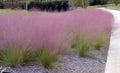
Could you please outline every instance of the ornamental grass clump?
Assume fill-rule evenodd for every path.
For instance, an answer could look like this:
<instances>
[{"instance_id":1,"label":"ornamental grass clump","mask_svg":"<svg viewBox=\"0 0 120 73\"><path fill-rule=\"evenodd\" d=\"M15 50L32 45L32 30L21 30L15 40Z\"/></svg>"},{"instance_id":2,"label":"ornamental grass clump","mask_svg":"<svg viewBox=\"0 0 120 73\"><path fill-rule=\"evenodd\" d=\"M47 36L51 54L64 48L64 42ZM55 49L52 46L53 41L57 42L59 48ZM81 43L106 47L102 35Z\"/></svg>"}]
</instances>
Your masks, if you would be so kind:
<instances>
[{"instance_id":1,"label":"ornamental grass clump","mask_svg":"<svg viewBox=\"0 0 120 73\"><path fill-rule=\"evenodd\" d=\"M8 47L7 47L3 49L0 50L0 63L3 65L5 65L13 67L17 67L24 64L25 59L26 60L29 53L28 52L26 49L19 46L20 47L10 46Z\"/></svg>"},{"instance_id":2,"label":"ornamental grass clump","mask_svg":"<svg viewBox=\"0 0 120 73\"><path fill-rule=\"evenodd\" d=\"M0 13L0 47L4 47L7 43L18 44L30 48L31 50L35 50L36 48L43 47L43 45L47 48L53 49L53 47L55 51L57 46L58 47L68 35L65 34L67 34L74 30L75 32L76 28L81 30L80 33L86 34L90 35L88 37L98 33L101 32L105 32L108 34L112 34L110 33L111 29L112 25L111 26L112 18L111 14L108 13L98 9L92 10L87 9L83 10L79 9L81 10L74 10L66 12L62 12L58 13L56 12L52 13L42 12L29 12L25 14L21 10L12 12L10 11L13 14L6 14ZM62 45L61 48L69 48L70 44L65 44L70 42L66 42L63 47ZM72 39L67 39L70 40Z\"/></svg>"},{"instance_id":3,"label":"ornamental grass clump","mask_svg":"<svg viewBox=\"0 0 120 73\"><path fill-rule=\"evenodd\" d=\"M80 36L76 36L75 40L72 46L72 48L75 48L78 54L82 57L89 57L89 53L91 46L89 39L86 37Z\"/></svg>"},{"instance_id":4,"label":"ornamental grass clump","mask_svg":"<svg viewBox=\"0 0 120 73\"><path fill-rule=\"evenodd\" d=\"M40 65L44 66L44 67L49 69L54 67L53 63L57 61L58 60L58 56L54 54L52 54L46 49L42 49L44 48L40 49L42 48L39 49L34 52L34 57L35 63Z\"/></svg>"},{"instance_id":5,"label":"ornamental grass clump","mask_svg":"<svg viewBox=\"0 0 120 73\"><path fill-rule=\"evenodd\" d=\"M45 68L49 68L49 69L54 67L53 63L57 61L58 60L58 56L55 54L50 53L47 49L43 49L43 47L41 50L41 48L34 51L30 51L22 47L10 46L5 48L4 48L0 50L0 64L3 65L14 67L17 67L22 65L31 64L36 64L44 66Z\"/></svg>"},{"instance_id":6,"label":"ornamental grass clump","mask_svg":"<svg viewBox=\"0 0 120 73\"><path fill-rule=\"evenodd\" d=\"M107 41L107 35L103 34L99 34L97 38L95 45L94 43L94 47L96 50L100 50L103 46L104 47Z\"/></svg>"}]
</instances>

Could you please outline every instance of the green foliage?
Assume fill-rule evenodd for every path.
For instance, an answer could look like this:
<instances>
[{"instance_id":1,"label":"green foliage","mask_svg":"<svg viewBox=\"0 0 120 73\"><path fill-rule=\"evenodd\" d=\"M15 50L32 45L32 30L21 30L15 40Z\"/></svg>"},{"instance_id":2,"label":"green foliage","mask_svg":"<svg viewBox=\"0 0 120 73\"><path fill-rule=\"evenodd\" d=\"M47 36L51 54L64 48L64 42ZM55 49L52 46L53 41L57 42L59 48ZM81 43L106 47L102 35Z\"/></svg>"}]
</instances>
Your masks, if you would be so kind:
<instances>
[{"instance_id":1,"label":"green foliage","mask_svg":"<svg viewBox=\"0 0 120 73\"><path fill-rule=\"evenodd\" d=\"M89 1L85 0L69 0L70 5L73 7L79 6L83 8L85 8L89 5Z\"/></svg>"},{"instance_id":2,"label":"green foliage","mask_svg":"<svg viewBox=\"0 0 120 73\"><path fill-rule=\"evenodd\" d=\"M107 3L109 1L107 0L96 0L98 4L103 5Z\"/></svg>"},{"instance_id":3,"label":"green foliage","mask_svg":"<svg viewBox=\"0 0 120 73\"><path fill-rule=\"evenodd\" d=\"M65 11L69 9L68 1L64 1L60 0L61 1L55 0L57 1L50 1L46 2L48 1L36 2L30 2L29 7L29 9L34 8L32 7L39 9L43 11L45 10L46 11L55 11L55 10L59 11L64 10Z\"/></svg>"},{"instance_id":4,"label":"green foliage","mask_svg":"<svg viewBox=\"0 0 120 73\"><path fill-rule=\"evenodd\" d=\"M74 39L76 39L73 44L72 47L75 48L79 55L83 57L88 57L89 55L89 53L91 46L90 42L88 38L84 36L85 37L81 36L76 36L76 38Z\"/></svg>"},{"instance_id":5,"label":"green foliage","mask_svg":"<svg viewBox=\"0 0 120 73\"><path fill-rule=\"evenodd\" d=\"M51 54L48 50L44 49L41 49L41 48L35 51L37 52L34 52L35 62L36 63L42 65L46 68L52 68L53 67L53 63L57 61L58 59L57 55Z\"/></svg>"},{"instance_id":6,"label":"green foliage","mask_svg":"<svg viewBox=\"0 0 120 73\"><path fill-rule=\"evenodd\" d=\"M17 67L21 65L29 63L32 64L34 63L42 65L46 68L52 68L53 67L53 63L57 61L58 60L58 56L55 54L51 54L48 50L44 49L39 49L35 51L30 51L20 46L19 47L17 46L18 47L14 46L9 46L0 50L0 63L3 65L5 65L13 67Z\"/></svg>"},{"instance_id":7,"label":"green foliage","mask_svg":"<svg viewBox=\"0 0 120 73\"><path fill-rule=\"evenodd\" d=\"M0 63L6 65L10 66L15 67L22 65L27 58L26 58L28 54L28 51L27 50L22 48L23 47L18 46L20 47L10 46L8 47L7 47L3 49L0 50Z\"/></svg>"},{"instance_id":8,"label":"green foliage","mask_svg":"<svg viewBox=\"0 0 120 73\"><path fill-rule=\"evenodd\" d=\"M113 3L117 6L120 2L120 0L112 0Z\"/></svg>"},{"instance_id":9,"label":"green foliage","mask_svg":"<svg viewBox=\"0 0 120 73\"><path fill-rule=\"evenodd\" d=\"M0 9L3 9L4 7L4 5L1 1L0 3Z\"/></svg>"},{"instance_id":10,"label":"green foliage","mask_svg":"<svg viewBox=\"0 0 120 73\"><path fill-rule=\"evenodd\" d=\"M98 37L94 46L96 50L100 50L105 44L107 40L107 35L103 34L99 34L101 35L98 35Z\"/></svg>"}]
</instances>

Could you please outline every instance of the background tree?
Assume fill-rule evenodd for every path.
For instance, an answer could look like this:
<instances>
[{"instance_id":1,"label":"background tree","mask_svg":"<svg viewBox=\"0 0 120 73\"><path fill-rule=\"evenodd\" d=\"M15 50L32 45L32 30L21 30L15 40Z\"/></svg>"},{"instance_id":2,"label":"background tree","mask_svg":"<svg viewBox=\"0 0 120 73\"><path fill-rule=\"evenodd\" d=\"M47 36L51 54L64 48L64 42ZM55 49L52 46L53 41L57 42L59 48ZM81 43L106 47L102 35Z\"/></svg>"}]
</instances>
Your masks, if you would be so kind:
<instances>
[{"instance_id":1,"label":"background tree","mask_svg":"<svg viewBox=\"0 0 120 73\"><path fill-rule=\"evenodd\" d=\"M106 3L110 0L91 0L93 1L89 4L92 5L101 5L108 4Z\"/></svg>"},{"instance_id":2,"label":"background tree","mask_svg":"<svg viewBox=\"0 0 120 73\"><path fill-rule=\"evenodd\" d=\"M69 0L70 6L74 7L78 7L79 6L83 8L87 7L89 4L89 2L92 0Z\"/></svg>"},{"instance_id":3,"label":"background tree","mask_svg":"<svg viewBox=\"0 0 120 73\"><path fill-rule=\"evenodd\" d=\"M120 0L112 0L112 4L113 3L117 6L120 2Z\"/></svg>"}]
</instances>

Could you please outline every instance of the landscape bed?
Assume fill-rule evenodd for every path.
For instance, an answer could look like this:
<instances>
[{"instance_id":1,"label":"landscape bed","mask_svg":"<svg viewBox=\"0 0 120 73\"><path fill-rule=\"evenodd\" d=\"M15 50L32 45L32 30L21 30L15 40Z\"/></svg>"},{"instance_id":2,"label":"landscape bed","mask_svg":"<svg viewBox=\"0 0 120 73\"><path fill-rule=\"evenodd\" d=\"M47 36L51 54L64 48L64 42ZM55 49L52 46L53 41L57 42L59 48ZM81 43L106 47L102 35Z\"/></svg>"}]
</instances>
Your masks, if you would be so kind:
<instances>
[{"instance_id":1,"label":"landscape bed","mask_svg":"<svg viewBox=\"0 0 120 73\"><path fill-rule=\"evenodd\" d=\"M0 49L1 47L0 55L0 60L1 66L4 68L8 68L5 70L10 71L14 73L19 73L19 71L22 73L28 73L26 72L33 73L42 73L46 72L51 73L57 73L55 72L62 73L60 72L69 73L103 73L106 61L108 47L109 45L109 40L111 33L112 28L113 18L111 14L99 9L89 10L91 9L76 9L78 10L74 10L65 12L51 12L53 13L45 12L27 12L25 13L21 11L16 11L8 13L1 13L0 16ZM50 69L48 68L53 68L53 69L48 70ZM54 69L53 67L55 64ZM7 67L10 66L9 68Z\"/></svg>"}]
</instances>

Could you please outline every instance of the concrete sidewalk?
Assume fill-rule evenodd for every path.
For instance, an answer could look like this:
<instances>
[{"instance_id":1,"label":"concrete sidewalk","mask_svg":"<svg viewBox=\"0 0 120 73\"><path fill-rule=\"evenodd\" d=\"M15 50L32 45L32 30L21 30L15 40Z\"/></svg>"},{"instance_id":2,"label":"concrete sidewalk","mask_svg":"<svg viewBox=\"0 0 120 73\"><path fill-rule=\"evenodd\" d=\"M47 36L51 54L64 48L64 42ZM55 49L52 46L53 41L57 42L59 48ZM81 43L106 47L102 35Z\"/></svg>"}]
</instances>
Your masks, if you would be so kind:
<instances>
[{"instance_id":1,"label":"concrete sidewalk","mask_svg":"<svg viewBox=\"0 0 120 73\"><path fill-rule=\"evenodd\" d=\"M107 61L106 66L105 73L120 73L120 11L107 9L103 8L100 8L111 13L112 15L113 13L114 18L114 22L112 31L110 40L110 44L109 48Z\"/></svg>"}]
</instances>

